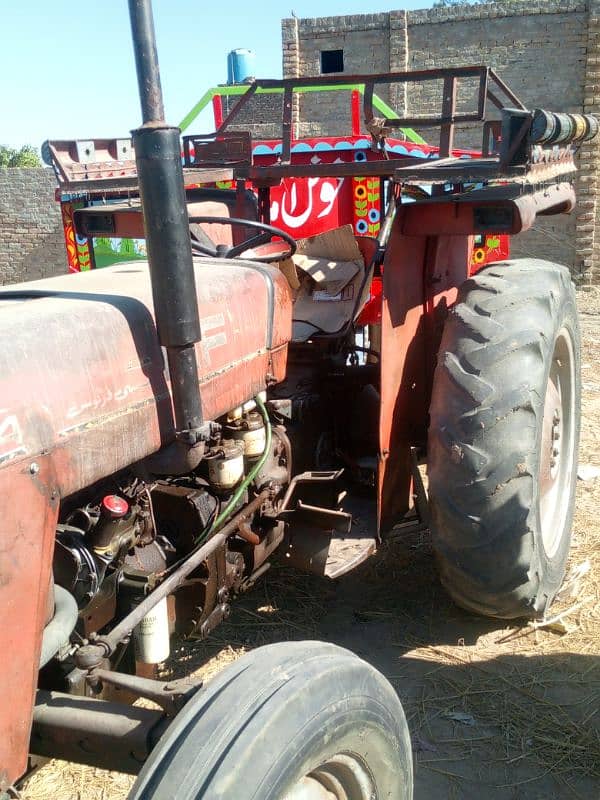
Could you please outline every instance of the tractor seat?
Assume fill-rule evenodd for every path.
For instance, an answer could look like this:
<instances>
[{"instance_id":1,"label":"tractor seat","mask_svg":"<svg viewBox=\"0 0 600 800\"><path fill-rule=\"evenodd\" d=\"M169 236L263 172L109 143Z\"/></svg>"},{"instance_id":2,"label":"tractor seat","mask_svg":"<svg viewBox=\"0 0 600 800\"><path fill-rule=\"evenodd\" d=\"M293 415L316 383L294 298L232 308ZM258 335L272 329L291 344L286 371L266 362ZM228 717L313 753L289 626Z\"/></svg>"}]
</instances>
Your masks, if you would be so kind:
<instances>
[{"instance_id":1,"label":"tractor seat","mask_svg":"<svg viewBox=\"0 0 600 800\"><path fill-rule=\"evenodd\" d=\"M372 261L378 242L370 237L355 237L350 224L300 242L297 254L293 257L294 271L290 277L289 265L284 271L294 293L292 342L304 342L323 334L331 335L343 331L359 314L369 296L369 287L372 275ZM367 269L371 274L366 275Z\"/></svg>"}]
</instances>

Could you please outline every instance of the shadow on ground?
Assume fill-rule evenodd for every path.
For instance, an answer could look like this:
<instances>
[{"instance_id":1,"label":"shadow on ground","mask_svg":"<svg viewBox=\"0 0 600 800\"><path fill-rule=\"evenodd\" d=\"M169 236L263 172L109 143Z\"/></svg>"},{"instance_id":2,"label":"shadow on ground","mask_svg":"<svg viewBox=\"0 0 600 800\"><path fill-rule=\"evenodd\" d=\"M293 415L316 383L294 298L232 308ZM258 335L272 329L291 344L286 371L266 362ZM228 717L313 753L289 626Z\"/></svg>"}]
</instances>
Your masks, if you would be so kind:
<instances>
[{"instance_id":1,"label":"shadow on ground","mask_svg":"<svg viewBox=\"0 0 600 800\"><path fill-rule=\"evenodd\" d=\"M553 637L541 646L528 630L473 616L454 606L438 582L433 559L426 539L385 547L370 564L334 583L275 564L262 582L233 605L232 616L206 642L187 642L176 650L170 663L175 675L189 674L190 669L209 675L246 649L281 640L312 639L327 640L349 649L376 666L388 677L402 698L411 731L415 762L415 800L455 798L497 800L520 798L594 798L600 796L600 657L552 649Z\"/></svg>"}]
</instances>

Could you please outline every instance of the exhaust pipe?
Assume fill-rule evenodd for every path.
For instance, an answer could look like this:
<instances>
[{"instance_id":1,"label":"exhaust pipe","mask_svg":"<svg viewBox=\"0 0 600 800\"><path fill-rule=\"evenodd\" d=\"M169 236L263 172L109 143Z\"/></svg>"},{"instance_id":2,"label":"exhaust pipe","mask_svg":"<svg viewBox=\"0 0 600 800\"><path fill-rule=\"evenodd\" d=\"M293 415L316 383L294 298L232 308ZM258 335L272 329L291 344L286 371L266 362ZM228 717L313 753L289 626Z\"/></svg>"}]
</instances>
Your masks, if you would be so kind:
<instances>
[{"instance_id":1,"label":"exhaust pipe","mask_svg":"<svg viewBox=\"0 0 600 800\"><path fill-rule=\"evenodd\" d=\"M177 442L192 448L201 441L203 420L195 346L201 335L180 149L180 129L165 123L151 0L128 0L143 124L132 133L143 214L155 314L159 341L166 348L172 391Z\"/></svg>"}]
</instances>

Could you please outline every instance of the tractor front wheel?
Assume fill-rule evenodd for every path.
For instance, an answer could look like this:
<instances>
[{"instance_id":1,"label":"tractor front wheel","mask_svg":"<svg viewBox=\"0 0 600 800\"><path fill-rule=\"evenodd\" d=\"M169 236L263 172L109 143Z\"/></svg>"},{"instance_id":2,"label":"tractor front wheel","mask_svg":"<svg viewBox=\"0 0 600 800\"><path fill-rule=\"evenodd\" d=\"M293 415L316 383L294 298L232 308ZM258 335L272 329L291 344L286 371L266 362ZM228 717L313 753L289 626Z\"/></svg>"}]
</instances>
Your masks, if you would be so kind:
<instances>
[{"instance_id":1,"label":"tractor front wheel","mask_svg":"<svg viewBox=\"0 0 600 800\"><path fill-rule=\"evenodd\" d=\"M161 738L139 776L128 800L392 800L412 799L412 758L408 730L402 707L392 686L378 671L345 649L319 642L297 642L264 646L245 655L230 665L190 700Z\"/></svg>"},{"instance_id":2,"label":"tractor front wheel","mask_svg":"<svg viewBox=\"0 0 600 800\"><path fill-rule=\"evenodd\" d=\"M458 605L484 615L503 618L542 617L563 581L571 537L580 421L580 342L573 286L566 268L541 260L527 259L491 265L463 284L445 326L435 374L430 414L428 463L433 539L443 583Z\"/></svg>"}]
</instances>

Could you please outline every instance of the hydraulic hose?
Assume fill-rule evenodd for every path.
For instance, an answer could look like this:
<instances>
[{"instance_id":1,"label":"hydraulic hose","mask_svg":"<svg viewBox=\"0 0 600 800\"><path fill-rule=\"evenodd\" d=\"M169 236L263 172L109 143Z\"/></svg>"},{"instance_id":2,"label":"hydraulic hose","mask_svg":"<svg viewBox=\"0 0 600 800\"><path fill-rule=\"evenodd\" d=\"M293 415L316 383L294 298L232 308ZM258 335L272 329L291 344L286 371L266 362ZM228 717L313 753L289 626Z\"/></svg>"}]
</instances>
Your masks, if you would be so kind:
<instances>
[{"instance_id":1,"label":"hydraulic hose","mask_svg":"<svg viewBox=\"0 0 600 800\"><path fill-rule=\"evenodd\" d=\"M78 616L78 607L74 596L62 587L55 584L54 589L55 609L53 618L46 626L43 633L42 645L40 657L40 669L46 665L56 654L63 645L68 642L71 634L75 628Z\"/></svg>"}]
</instances>

